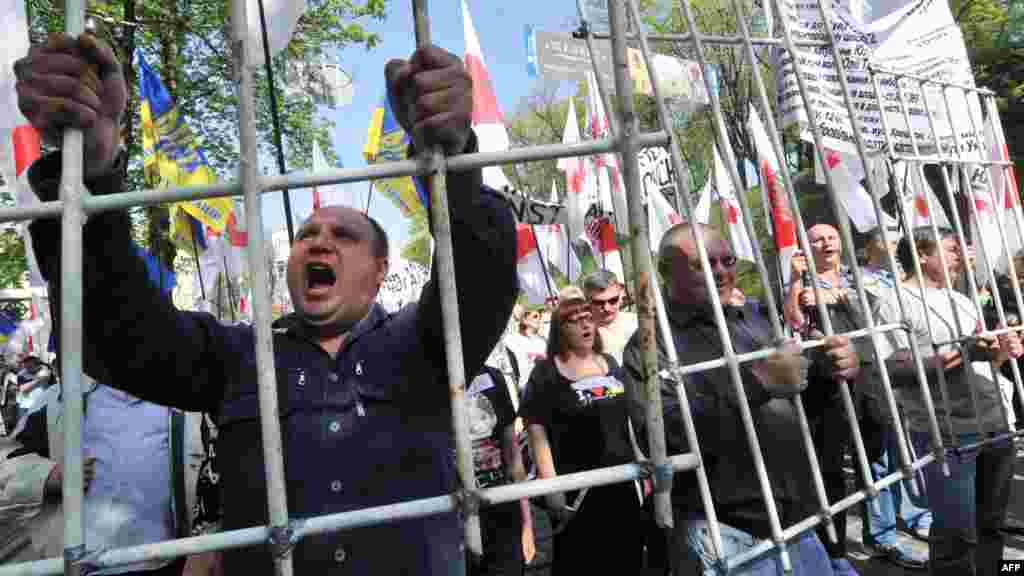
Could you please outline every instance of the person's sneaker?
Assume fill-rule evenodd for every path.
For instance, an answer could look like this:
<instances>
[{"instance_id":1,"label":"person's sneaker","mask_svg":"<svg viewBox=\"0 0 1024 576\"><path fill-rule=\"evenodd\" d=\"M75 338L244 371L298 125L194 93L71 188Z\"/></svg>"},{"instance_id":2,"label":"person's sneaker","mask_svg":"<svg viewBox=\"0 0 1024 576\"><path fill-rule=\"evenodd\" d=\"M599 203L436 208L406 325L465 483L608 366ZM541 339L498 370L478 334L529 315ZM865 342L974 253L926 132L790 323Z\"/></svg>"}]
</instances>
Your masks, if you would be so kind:
<instances>
[{"instance_id":1,"label":"person's sneaker","mask_svg":"<svg viewBox=\"0 0 1024 576\"><path fill-rule=\"evenodd\" d=\"M910 535L915 538L923 542L928 543L930 534L930 525L926 526L920 527L915 527L910 531Z\"/></svg>"},{"instance_id":2,"label":"person's sneaker","mask_svg":"<svg viewBox=\"0 0 1024 576\"><path fill-rule=\"evenodd\" d=\"M847 558L832 558L831 563L833 570L834 576L859 576L859 574L849 561Z\"/></svg>"},{"instance_id":3,"label":"person's sneaker","mask_svg":"<svg viewBox=\"0 0 1024 576\"><path fill-rule=\"evenodd\" d=\"M870 552L873 557L883 559L895 565L906 569L915 570L923 570L927 568L927 560L926 556L918 554L906 546L889 544L875 543L866 543L864 547Z\"/></svg>"}]
</instances>

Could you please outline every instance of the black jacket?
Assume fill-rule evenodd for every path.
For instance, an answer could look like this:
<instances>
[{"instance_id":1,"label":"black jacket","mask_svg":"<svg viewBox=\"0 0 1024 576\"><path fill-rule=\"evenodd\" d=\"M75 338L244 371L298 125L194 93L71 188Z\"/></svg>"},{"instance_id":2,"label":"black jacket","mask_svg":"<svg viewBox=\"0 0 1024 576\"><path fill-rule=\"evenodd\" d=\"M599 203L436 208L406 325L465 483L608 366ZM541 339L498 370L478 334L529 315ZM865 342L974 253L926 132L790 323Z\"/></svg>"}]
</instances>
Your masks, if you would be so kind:
<instances>
[{"instance_id":1,"label":"black jacket","mask_svg":"<svg viewBox=\"0 0 1024 576\"><path fill-rule=\"evenodd\" d=\"M420 302L391 315L375 304L353 331L335 360L304 334L293 316L275 323L273 342L280 409L289 513L295 519L446 494L456 486L439 295L435 277L423 292ZM176 310L148 281L144 264L131 249L127 213L109 212L90 217L84 231L84 309L81 318L64 319L84 322L85 368L91 376L151 402L219 415L218 454L225 530L268 523L258 404L254 330L247 325L224 326L209 314ZM466 374L476 374L506 326L517 292L515 232L512 214L503 200L482 185L479 171L448 176ZM455 513L305 538L294 551L297 574L447 574L460 553L462 530ZM59 294L59 221L41 220L30 225L33 244L52 294ZM225 573L251 576L273 573L266 546L225 552ZM32 166L29 178L42 201L56 198L60 156L50 155ZM120 192L123 179L114 176L86 184L94 194Z\"/></svg>"}]
</instances>

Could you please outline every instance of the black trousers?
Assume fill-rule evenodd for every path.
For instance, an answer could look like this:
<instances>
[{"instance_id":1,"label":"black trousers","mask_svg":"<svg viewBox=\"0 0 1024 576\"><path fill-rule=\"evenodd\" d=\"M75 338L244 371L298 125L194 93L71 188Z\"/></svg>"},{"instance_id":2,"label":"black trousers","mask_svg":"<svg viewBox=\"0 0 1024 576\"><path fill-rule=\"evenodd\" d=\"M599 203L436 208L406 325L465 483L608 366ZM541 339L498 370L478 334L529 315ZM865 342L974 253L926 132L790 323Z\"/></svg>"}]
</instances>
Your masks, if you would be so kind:
<instances>
[{"instance_id":1,"label":"black trousers","mask_svg":"<svg viewBox=\"0 0 1024 576\"><path fill-rule=\"evenodd\" d=\"M633 482L594 487L589 490L579 511L563 532L555 535L552 576L569 576L588 574L630 575L639 573L643 562L644 518Z\"/></svg>"}]
</instances>

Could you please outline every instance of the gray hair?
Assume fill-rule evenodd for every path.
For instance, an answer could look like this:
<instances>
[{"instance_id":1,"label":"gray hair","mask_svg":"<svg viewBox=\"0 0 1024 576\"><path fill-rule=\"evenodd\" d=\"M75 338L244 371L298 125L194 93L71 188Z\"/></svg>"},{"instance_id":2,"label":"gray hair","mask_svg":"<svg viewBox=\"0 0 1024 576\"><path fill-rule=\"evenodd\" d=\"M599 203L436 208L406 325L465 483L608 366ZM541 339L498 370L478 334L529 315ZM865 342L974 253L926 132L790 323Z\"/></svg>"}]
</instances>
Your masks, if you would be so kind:
<instances>
[{"instance_id":1,"label":"gray hair","mask_svg":"<svg viewBox=\"0 0 1024 576\"><path fill-rule=\"evenodd\" d=\"M603 291L615 286L621 285L619 279L614 272L607 270L598 270L587 275L583 280L582 285L584 292L588 297L594 293Z\"/></svg>"}]
</instances>

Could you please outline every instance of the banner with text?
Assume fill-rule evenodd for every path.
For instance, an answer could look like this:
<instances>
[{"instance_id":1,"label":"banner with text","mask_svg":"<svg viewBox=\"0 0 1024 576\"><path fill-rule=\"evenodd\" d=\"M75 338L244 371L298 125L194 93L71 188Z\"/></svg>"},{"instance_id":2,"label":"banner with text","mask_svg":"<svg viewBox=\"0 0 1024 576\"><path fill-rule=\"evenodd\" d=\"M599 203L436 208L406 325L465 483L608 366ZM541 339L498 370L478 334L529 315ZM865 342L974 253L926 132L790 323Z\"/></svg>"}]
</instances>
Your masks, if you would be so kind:
<instances>
[{"instance_id":1,"label":"banner with text","mask_svg":"<svg viewBox=\"0 0 1024 576\"><path fill-rule=\"evenodd\" d=\"M862 124L862 135L870 151L885 150L885 135L869 69L917 76L931 80L973 87L974 81L962 36L944 0L920 0L865 26L842 7L831 10L829 23L845 67L853 110ZM810 121L798 89L793 60L794 56L801 67L815 114L814 123L820 126L828 147L847 153L856 153L855 139L831 49L826 46L802 46L792 55L779 50L776 64L779 102L784 124L798 123L806 128ZM882 105L898 153L911 152L910 128L923 152L934 151L935 142L918 81L901 80L911 126L905 121L894 75L879 73ZM970 105L978 123L981 118L977 98L957 89L947 89L948 107L938 86L930 83L926 89L927 101L942 148L949 151L953 143L952 127L957 127L965 149L977 149L980 135L973 132L967 110ZM816 2L805 0L783 0L781 14L788 23L795 41L828 41L828 35ZM810 140L810 132L804 131L803 138Z\"/></svg>"}]
</instances>

